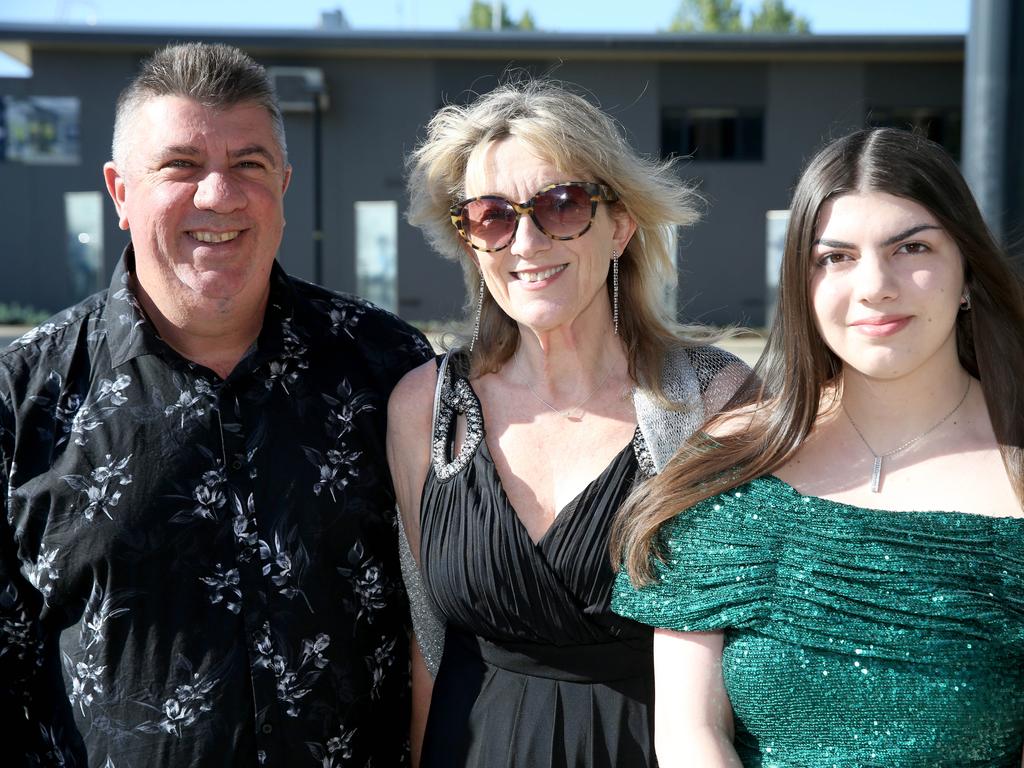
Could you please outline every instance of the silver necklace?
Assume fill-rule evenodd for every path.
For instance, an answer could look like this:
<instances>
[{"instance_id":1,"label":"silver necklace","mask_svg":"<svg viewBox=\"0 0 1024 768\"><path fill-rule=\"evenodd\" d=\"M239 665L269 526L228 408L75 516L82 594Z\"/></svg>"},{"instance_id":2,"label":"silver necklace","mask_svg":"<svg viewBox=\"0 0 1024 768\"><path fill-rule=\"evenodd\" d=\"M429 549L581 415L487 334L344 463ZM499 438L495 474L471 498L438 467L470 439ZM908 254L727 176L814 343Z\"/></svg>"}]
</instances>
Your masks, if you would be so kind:
<instances>
[{"instance_id":1,"label":"silver necklace","mask_svg":"<svg viewBox=\"0 0 1024 768\"><path fill-rule=\"evenodd\" d=\"M565 409L559 409L540 396L524 375L523 380L533 397L553 412L568 420L580 420L584 414L581 410L582 406L588 402L604 385L610 377L613 366L610 366L601 380L584 398L574 405ZM515 365L518 370L520 367L518 361L518 348L514 355Z\"/></svg>"},{"instance_id":2,"label":"silver necklace","mask_svg":"<svg viewBox=\"0 0 1024 768\"><path fill-rule=\"evenodd\" d=\"M874 457L870 489L872 493L879 493L881 484L883 464L884 459L891 457L909 448L936 430L958 411L966 399L971 387L971 378L968 376L968 383L964 393L957 405L940 420L926 431L911 439L896 448L881 454L876 453L866 439L863 434L846 409L844 404L840 404L844 413L855 431L867 449Z\"/></svg>"}]
</instances>

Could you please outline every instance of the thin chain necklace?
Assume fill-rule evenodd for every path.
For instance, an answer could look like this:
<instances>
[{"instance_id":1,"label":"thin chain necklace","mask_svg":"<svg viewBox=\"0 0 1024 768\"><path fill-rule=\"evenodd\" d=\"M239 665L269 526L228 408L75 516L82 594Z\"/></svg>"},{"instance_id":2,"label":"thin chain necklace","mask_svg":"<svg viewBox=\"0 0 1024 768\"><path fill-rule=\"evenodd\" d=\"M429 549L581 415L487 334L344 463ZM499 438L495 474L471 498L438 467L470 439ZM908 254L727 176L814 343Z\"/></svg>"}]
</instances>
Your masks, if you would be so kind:
<instances>
[{"instance_id":1,"label":"thin chain necklace","mask_svg":"<svg viewBox=\"0 0 1024 768\"><path fill-rule=\"evenodd\" d=\"M610 377L614 366L610 366L598 384L584 398L574 405L565 409L559 409L540 396L524 375L523 380L533 397L553 412L568 420L579 421L583 416L582 406L588 402L604 385ZM520 369L517 347L514 357L516 369Z\"/></svg>"},{"instance_id":2,"label":"thin chain necklace","mask_svg":"<svg viewBox=\"0 0 1024 768\"><path fill-rule=\"evenodd\" d=\"M957 412L966 399L971 387L971 378L968 376L968 383L963 395L955 407L940 420L926 431L911 439L896 448L881 454L876 453L867 440L842 403L841 404L844 413L855 431L867 449L874 457L870 489L872 493L879 493L881 484L883 464L884 459L891 457L909 448L936 430Z\"/></svg>"}]
</instances>

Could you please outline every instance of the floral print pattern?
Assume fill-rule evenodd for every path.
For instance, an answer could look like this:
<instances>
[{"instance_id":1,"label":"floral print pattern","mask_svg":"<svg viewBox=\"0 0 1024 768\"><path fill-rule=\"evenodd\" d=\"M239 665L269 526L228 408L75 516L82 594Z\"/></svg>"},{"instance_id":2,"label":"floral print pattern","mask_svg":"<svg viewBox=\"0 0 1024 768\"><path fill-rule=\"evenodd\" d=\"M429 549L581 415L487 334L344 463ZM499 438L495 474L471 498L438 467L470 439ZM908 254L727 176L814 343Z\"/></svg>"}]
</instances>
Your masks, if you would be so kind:
<instances>
[{"instance_id":1,"label":"floral print pattern","mask_svg":"<svg viewBox=\"0 0 1024 768\"><path fill-rule=\"evenodd\" d=\"M65 475L61 479L79 493L78 500L87 502L80 512L86 521L91 522L98 513L112 520L112 511L119 503L122 496L121 486L130 485L133 476L125 471L132 456L114 461L109 453L105 457L106 464L95 468L87 475Z\"/></svg>"},{"instance_id":2,"label":"floral print pattern","mask_svg":"<svg viewBox=\"0 0 1024 768\"><path fill-rule=\"evenodd\" d=\"M159 706L145 701L138 702L145 708L155 713L155 716L137 724L134 729L143 733L162 733L179 737L201 718L208 717L213 707L213 693L217 684L216 678L209 675L203 676L193 671L189 660L181 658L178 663L184 672L186 682L175 685L171 693Z\"/></svg>"},{"instance_id":3,"label":"floral print pattern","mask_svg":"<svg viewBox=\"0 0 1024 768\"><path fill-rule=\"evenodd\" d=\"M291 279L275 264L263 329L255 346L226 381L180 356L160 339L142 312L129 283L134 256L129 248L108 289L25 335L0 355L0 561L0 710L28 720L9 724L4 754L25 754L28 764L135 768L141 755L155 756L145 765L187 765L232 758L260 765L401 766L407 759L408 667L405 600L400 590L393 504L384 455L384 418L389 391L405 371L430 358L432 351L418 332L367 302Z\"/></svg>"},{"instance_id":4,"label":"floral print pattern","mask_svg":"<svg viewBox=\"0 0 1024 768\"><path fill-rule=\"evenodd\" d=\"M256 666L272 671L276 682L277 699L285 706L285 714L291 717L298 717L301 709L300 703L312 690L316 680L329 663L325 653L330 645L330 637L324 633L318 634L315 638L302 640L298 658L290 663L287 657L276 651L271 635L269 625L265 624L256 637L253 648L253 656L257 659Z\"/></svg>"}]
</instances>

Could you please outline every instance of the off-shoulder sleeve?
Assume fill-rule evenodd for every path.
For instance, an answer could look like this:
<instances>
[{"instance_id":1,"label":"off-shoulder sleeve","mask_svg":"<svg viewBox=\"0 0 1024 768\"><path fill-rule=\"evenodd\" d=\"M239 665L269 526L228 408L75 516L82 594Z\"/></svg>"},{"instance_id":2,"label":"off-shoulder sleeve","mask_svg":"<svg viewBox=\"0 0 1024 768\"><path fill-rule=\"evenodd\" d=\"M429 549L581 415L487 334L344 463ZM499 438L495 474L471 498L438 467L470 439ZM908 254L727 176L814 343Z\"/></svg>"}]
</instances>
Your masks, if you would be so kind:
<instances>
[{"instance_id":1,"label":"off-shoulder sleeve","mask_svg":"<svg viewBox=\"0 0 1024 768\"><path fill-rule=\"evenodd\" d=\"M987 653L994 659L1020 658L1024 628L1024 523L1019 518L937 511L889 511L862 508L803 494L777 478L764 477L705 501L679 514L662 528L660 541L665 561L655 560L656 582L635 590L624 573L617 578L612 608L621 615L658 627L683 631L750 629L793 645L872 658L936 662L957 656L965 642L975 655Z\"/></svg>"},{"instance_id":2,"label":"off-shoulder sleeve","mask_svg":"<svg viewBox=\"0 0 1024 768\"><path fill-rule=\"evenodd\" d=\"M618 614L655 627L684 631L708 631L733 627L750 627L768 615L776 576L776 562L773 556L768 519L746 497L744 487L705 501L681 513L663 527L660 540L664 560L655 558L656 582L638 589L633 586L624 570L618 574L611 608Z\"/></svg>"}]
</instances>

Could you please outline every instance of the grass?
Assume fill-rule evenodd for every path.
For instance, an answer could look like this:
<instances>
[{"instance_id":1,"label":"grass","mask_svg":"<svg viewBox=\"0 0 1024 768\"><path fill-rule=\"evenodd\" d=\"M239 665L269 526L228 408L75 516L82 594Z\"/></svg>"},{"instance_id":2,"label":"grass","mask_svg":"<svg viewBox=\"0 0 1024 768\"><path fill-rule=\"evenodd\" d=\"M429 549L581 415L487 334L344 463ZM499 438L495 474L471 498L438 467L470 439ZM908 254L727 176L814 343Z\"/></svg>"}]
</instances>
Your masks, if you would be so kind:
<instances>
[{"instance_id":1,"label":"grass","mask_svg":"<svg viewBox=\"0 0 1024 768\"><path fill-rule=\"evenodd\" d=\"M15 302L0 302L0 325L37 325L51 316L51 312Z\"/></svg>"}]
</instances>

